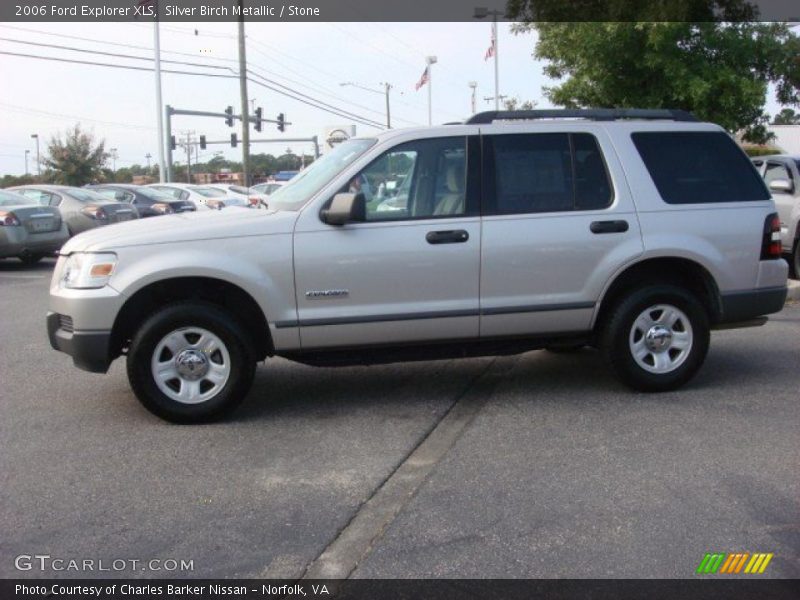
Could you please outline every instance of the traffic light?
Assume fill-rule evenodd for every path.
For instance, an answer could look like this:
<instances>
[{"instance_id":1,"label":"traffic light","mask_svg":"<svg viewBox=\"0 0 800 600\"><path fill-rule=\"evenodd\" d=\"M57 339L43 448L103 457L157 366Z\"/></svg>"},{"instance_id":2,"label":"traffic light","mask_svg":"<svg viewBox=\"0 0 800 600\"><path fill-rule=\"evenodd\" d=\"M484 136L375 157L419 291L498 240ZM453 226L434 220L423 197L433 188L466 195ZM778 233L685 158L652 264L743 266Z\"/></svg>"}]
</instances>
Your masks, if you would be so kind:
<instances>
[{"instance_id":1,"label":"traffic light","mask_svg":"<svg viewBox=\"0 0 800 600\"><path fill-rule=\"evenodd\" d=\"M204 135L200 135L199 140L200 149L206 150L206 136Z\"/></svg>"},{"instance_id":2,"label":"traffic light","mask_svg":"<svg viewBox=\"0 0 800 600\"><path fill-rule=\"evenodd\" d=\"M170 145L172 150L175 150L177 146L176 142L176 138L173 134L170 138Z\"/></svg>"},{"instance_id":3,"label":"traffic light","mask_svg":"<svg viewBox=\"0 0 800 600\"><path fill-rule=\"evenodd\" d=\"M226 117L225 122L227 126L232 127L233 125L233 106L228 106L225 110Z\"/></svg>"},{"instance_id":4,"label":"traffic light","mask_svg":"<svg viewBox=\"0 0 800 600\"><path fill-rule=\"evenodd\" d=\"M237 147L238 142L237 135L236 133L232 133L231 136L231 147Z\"/></svg>"},{"instance_id":5,"label":"traffic light","mask_svg":"<svg viewBox=\"0 0 800 600\"><path fill-rule=\"evenodd\" d=\"M262 121L261 123L262 115L262 109L263 108L259 107L255 109L255 120L256 118L255 126L255 130L260 132L261 130L262 132Z\"/></svg>"},{"instance_id":6,"label":"traffic light","mask_svg":"<svg viewBox=\"0 0 800 600\"><path fill-rule=\"evenodd\" d=\"M285 117L284 113L280 113L277 117L277 127L279 131L284 132L285 130Z\"/></svg>"}]
</instances>

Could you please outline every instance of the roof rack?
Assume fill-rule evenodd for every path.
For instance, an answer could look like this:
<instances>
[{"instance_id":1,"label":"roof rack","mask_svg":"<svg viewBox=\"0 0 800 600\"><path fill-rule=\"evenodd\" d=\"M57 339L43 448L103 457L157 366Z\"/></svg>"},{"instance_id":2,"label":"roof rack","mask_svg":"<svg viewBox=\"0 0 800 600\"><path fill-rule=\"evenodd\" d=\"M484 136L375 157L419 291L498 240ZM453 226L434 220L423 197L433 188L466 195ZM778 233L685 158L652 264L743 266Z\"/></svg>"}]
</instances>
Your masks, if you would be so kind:
<instances>
[{"instance_id":1,"label":"roof rack","mask_svg":"<svg viewBox=\"0 0 800 600\"><path fill-rule=\"evenodd\" d=\"M569 119L567 118L601 121L609 121L625 119L668 120L687 122L697 122L698 120L694 115L687 111L675 109L622 109L598 108L596 109L553 109L531 110L493 111L480 112L474 115L464 123L469 124L489 124L499 120Z\"/></svg>"}]
</instances>

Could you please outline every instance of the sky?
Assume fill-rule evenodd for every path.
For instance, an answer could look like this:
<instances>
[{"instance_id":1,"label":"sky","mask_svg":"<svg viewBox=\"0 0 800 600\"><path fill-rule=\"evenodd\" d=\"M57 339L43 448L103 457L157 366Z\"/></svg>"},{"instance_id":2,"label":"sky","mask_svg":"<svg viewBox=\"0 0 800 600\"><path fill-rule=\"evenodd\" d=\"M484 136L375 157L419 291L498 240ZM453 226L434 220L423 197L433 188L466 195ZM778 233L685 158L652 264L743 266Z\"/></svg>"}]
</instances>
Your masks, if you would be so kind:
<instances>
[{"instance_id":1,"label":"sky","mask_svg":"<svg viewBox=\"0 0 800 600\"><path fill-rule=\"evenodd\" d=\"M425 56L436 56L438 61L432 68L433 124L465 119L471 112L469 81L477 82L477 110L494 109L484 98L494 95L494 61L483 59L490 42L490 23L279 23L251 22L246 24L248 69L305 96L385 124L385 97L380 91L383 83L391 83L392 127L427 125L427 86L415 92L415 85L425 69ZM0 133L0 174L24 174L26 149L30 150L28 172L35 172L36 145L30 134L38 133L42 156L51 137L78 123L106 142L106 149L116 148L116 168L147 163L146 153L154 165L158 160L154 72L0 55L2 127ZM42 44L153 58L153 24L138 23L0 23L0 47L2 51L112 64L151 67L151 61L49 47ZM230 76L238 72L237 23L162 23L161 28L162 68ZM543 73L543 63L532 59L535 34L513 35L503 22L499 26L500 94L536 102L539 108L549 107L542 88L553 83ZM273 118L282 111L291 124L283 135L268 123L260 134L251 130L251 136L262 138L289 138L321 135L328 127L352 124L348 118L334 115L250 82L247 95L264 109L264 118ZM182 109L221 112L230 104L240 113L239 79L235 77L216 77L163 73L163 103ZM222 119L180 116L173 117L173 134L192 131L211 140L227 139L241 127L228 128ZM253 144L251 153L311 153L312 145L300 143ZM241 147L210 146L198 156L202 162L221 150L228 159L241 160ZM357 124L357 135L369 135L381 130L377 127ZM766 111L773 115L780 108L770 94ZM186 154L179 147L173 160L183 164ZM363 87L339 85L348 81ZM167 60L201 65L176 64Z\"/></svg>"}]
</instances>

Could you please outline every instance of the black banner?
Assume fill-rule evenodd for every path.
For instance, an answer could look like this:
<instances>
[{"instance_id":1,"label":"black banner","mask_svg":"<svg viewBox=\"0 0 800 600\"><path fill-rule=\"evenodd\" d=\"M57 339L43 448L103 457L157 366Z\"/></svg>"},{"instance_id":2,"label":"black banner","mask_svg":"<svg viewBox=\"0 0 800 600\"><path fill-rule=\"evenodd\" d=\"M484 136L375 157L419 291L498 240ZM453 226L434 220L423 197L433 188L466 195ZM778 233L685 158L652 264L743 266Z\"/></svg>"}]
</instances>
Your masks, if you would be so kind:
<instances>
[{"instance_id":1,"label":"black banner","mask_svg":"<svg viewBox=\"0 0 800 600\"><path fill-rule=\"evenodd\" d=\"M537 598L549 600L571 600L575 599L610 600L638 599L655 600L752 600L796 600L800 595L800 580L754 579L742 575L728 578L684 580L592 580L588 579L566 580L317 580L288 581L272 580L110 580L0 580L0 596L3 600L45 598L68 600L100 599L105 600L178 600L195 599L202 600L222 598L230 600L301 599L374 600L527 600Z\"/></svg>"},{"instance_id":2,"label":"black banner","mask_svg":"<svg viewBox=\"0 0 800 600\"><path fill-rule=\"evenodd\" d=\"M0 3L0 21L15 22L117 22L158 20L168 22L236 21L243 18L247 21L282 22L444 22L471 21L476 18L476 7L488 9L484 14L495 16L500 20L557 21L689 21L693 22L726 21L800 21L800 9L796 0L477 0L468 3L463 0L309 0L294 0L290 2L263 0L122 0L12 0Z\"/></svg>"}]
</instances>

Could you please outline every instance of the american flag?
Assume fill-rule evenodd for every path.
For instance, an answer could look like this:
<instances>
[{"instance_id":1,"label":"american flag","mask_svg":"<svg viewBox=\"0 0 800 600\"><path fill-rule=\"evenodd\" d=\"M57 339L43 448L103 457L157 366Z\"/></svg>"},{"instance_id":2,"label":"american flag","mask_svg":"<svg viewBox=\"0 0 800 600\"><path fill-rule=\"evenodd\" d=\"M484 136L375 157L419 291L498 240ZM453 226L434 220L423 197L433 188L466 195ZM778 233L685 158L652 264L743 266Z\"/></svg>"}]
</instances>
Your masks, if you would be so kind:
<instances>
[{"instance_id":1,"label":"american flag","mask_svg":"<svg viewBox=\"0 0 800 600\"><path fill-rule=\"evenodd\" d=\"M420 79L416 84L415 91L417 91L427 83L428 83L430 79L429 74L429 67L426 67Z\"/></svg>"},{"instance_id":2,"label":"american flag","mask_svg":"<svg viewBox=\"0 0 800 600\"><path fill-rule=\"evenodd\" d=\"M495 53L496 49L496 43L495 36L493 30L491 39L491 43L488 49L486 50L484 58L485 61L493 57Z\"/></svg>"}]
</instances>

